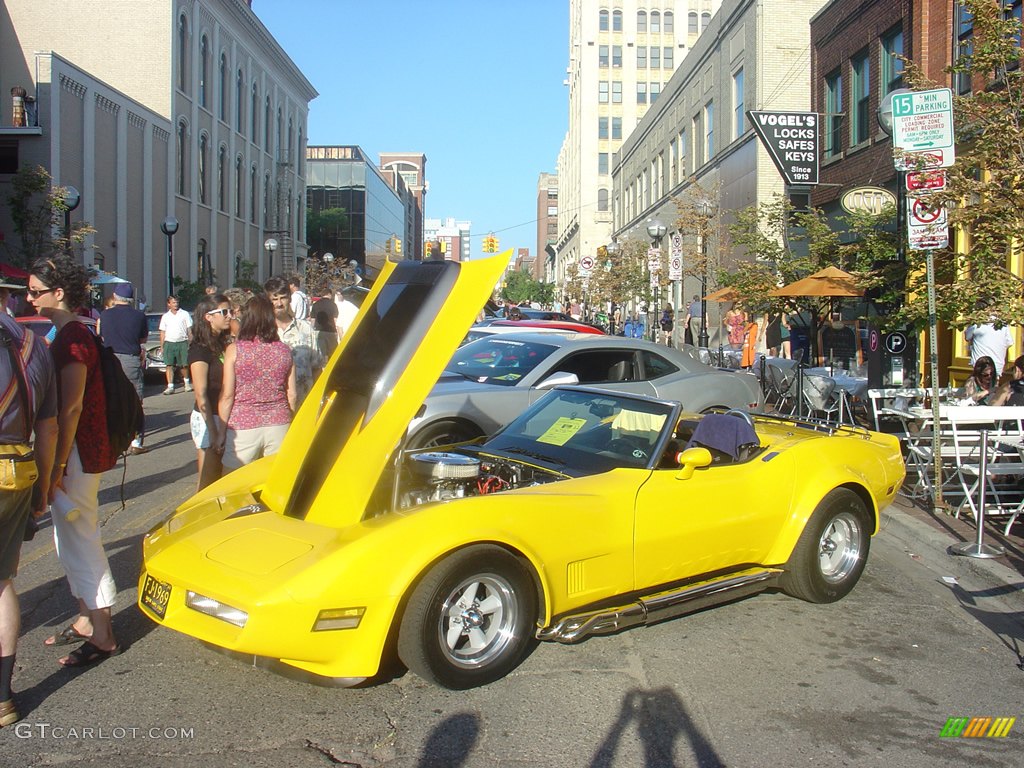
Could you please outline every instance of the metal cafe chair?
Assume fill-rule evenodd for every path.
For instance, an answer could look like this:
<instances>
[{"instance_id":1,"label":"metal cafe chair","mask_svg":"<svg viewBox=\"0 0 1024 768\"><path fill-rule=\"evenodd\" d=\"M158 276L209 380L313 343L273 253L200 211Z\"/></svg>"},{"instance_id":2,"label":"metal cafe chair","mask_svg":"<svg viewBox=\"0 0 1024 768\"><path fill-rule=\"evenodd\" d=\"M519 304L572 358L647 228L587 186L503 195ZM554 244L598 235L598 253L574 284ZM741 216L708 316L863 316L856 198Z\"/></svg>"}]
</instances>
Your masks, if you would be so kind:
<instances>
[{"instance_id":1,"label":"metal cafe chair","mask_svg":"<svg viewBox=\"0 0 1024 768\"><path fill-rule=\"evenodd\" d=\"M826 421L840 420L841 394L836 393L836 385L835 381L825 376L805 373L802 378L802 400L812 416L819 415Z\"/></svg>"}]
</instances>

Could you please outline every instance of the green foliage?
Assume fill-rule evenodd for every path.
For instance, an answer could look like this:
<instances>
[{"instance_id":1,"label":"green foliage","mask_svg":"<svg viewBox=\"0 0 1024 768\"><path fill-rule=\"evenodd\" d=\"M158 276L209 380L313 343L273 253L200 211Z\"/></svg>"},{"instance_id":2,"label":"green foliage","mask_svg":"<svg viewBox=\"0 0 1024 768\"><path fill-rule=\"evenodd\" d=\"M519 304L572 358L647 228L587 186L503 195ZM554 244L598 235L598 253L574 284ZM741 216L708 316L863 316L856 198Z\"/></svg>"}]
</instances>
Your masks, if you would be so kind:
<instances>
[{"instance_id":1,"label":"green foliage","mask_svg":"<svg viewBox=\"0 0 1024 768\"><path fill-rule=\"evenodd\" d=\"M609 302L624 304L636 299L644 304L650 304L654 297L647 268L647 253L650 243L639 239L631 239L618 243L617 249L597 255L597 263L588 281L586 292L589 305L594 306ZM570 294L577 296L583 296L583 284L573 270L574 280L570 282ZM662 275L668 266L662 263Z\"/></svg>"},{"instance_id":2,"label":"green foliage","mask_svg":"<svg viewBox=\"0 0 1024 768\"><path fill-rule=\"evenodd\" d=\"M543 305L552 303L553 297L554 285L541 282L534 279L524 270L513 270L507 274L506 281L501 291L501 295L506 301L517 304L533 302L535 301Z\"/></svg>"},{"instance_id":3,"label":"green foliage","mask_svg":"<svg viewBox=\"0 0 1024 768\"><path fill-rule=\"evenodd\" d=\"M174 293L178 300L181 307L189 311L193 310L199 301L205 294L205 283L202 279L197 281L187 281L176 275L173 279Z\"/></svg>"},{"instance_id":4,"label":"green foliage","mask_svg":"<svg viewBox=\"0 0 1024 768\"><path fill-rule=\"evenodd\" d=\"M956 164L947 170L947 188L929 198L947 208L951 230L965 233L963 247L935 252L937 318L959 327L974 322L987 322L991 314L1004 324L1024 324L1024 300L1021 277L1010 270L1013 259L1019 252L1024 225L1024 74L1021 70L1020 23L1014 18L1003 19L1001 4L988 0L960 0L973 19L973 36L969 55L961 55L946 71L972 80L973 91L961 96L954 95L954 126L958 142ZM922 327L928 324L925 265L926 251L907 251L907 300L899 314L902 320ZM904 75L915 90L937 88L909 61Z\"/></svg>"},{"instance_id":5,"label":"green foliage","mask_svg":"<svg viewBox=\"0 0 1024 768\"><path fill-rule=\"evenodd\" d=\"M327 243L338 237L346 235L350 228L350 220L347 210L343 208L330 208L315 212L311 207L307 207L306 218L306 228L307 238L311 246L317 251L321 253L327 250Z\"/></svg>"},{"instance_id":6,"label":"green foliage","mask_svg":"<svg viewBox=\"0 0 1024 768\"><path fill-rule=\"evenodd\" d=\"M262 292L262 285L256 280L257 268L258 266L256 262L242 259L239 263L237 272L235 282L233 287L247 289L255 293Z\"/></svg>"},{"instance_id":7,"label":"green foliage","mask_svg":"<svg viewBox=\"0 0 1024 768\"><path fill-rule=\"evenodd\" d=\"M11 192L7 200L15 230L20 240L20 246L15 250L7 246L11 262L22 267L27 267L38 258L71 249L83 256L83 244L86 237L95 231L88 223L79 221L73 224L70 242L65 241L63 229L64 217L67 207L65 202L66 188L53 185L51 175L41 166L32 167L24 166L11 178Z\"/></svg>"}]
</instances>

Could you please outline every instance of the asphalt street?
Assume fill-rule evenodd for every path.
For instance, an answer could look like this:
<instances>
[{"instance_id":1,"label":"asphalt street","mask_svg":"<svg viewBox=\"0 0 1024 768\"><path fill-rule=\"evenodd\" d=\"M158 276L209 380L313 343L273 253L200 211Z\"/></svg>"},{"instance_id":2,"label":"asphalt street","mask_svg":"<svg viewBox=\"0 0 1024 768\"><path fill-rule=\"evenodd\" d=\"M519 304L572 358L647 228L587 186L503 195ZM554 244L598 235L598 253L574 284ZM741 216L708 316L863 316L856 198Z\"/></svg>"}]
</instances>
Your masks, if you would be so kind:
<instances>
[{"instance_id":1,"label":"asphalt street","mask_svg":"<svg viewBox=\"0 0 1024 768\"><path fill-rule=\"evenodd\" d=\"M120 508L121 467L104 475L101 491L104 538L120 592L113 623L126 652L86 671L63 670L55 661L62 654L42 642L69 621L74 609L47 527L25 549L16 584L22 600L23 626L15 685L23 722L0 730L0 766L254 766L394 766L399 767L586 766L592 768L686 766L1020 766L1024 737L1024 585L1018 573L1001 563L949 556L950 537L894 507L885 514L864 577L851 596L831 606L810 605L779 594L764 594L667 622L569 646L541 644L514 674L488 687L464 692L437 690L409 673L357 690L324 688L289 680L153 624L134 607L143 534L195 488L195 453L186 427L191 394L163 397L154 385L145 400L152 452L129 459L124 485L126 507ZM1019 717L1003 738L942 738L940 733L950 717Z\"/></svg>"}]
</instances>

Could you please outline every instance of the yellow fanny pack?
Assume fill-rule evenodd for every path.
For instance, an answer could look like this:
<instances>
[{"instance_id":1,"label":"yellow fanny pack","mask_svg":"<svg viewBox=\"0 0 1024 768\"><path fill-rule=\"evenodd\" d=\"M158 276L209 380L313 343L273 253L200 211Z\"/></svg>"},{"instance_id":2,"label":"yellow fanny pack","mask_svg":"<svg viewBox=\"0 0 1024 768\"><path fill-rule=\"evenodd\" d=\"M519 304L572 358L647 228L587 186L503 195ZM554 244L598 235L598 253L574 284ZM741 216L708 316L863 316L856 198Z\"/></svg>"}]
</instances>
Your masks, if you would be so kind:
<instances>
[{"instance_id":1,"label":"yellow fanny pack","mask_svg":"<svg viewBox=\"0 0 1024 768\"><path fill-rule=\"evenodd\" d=\"M27 444L18 444L14 445L0 445L0 490L7 491L20 491L32 488L38 477L38 471L31 446Z\"/></svg>"}]
</instances>

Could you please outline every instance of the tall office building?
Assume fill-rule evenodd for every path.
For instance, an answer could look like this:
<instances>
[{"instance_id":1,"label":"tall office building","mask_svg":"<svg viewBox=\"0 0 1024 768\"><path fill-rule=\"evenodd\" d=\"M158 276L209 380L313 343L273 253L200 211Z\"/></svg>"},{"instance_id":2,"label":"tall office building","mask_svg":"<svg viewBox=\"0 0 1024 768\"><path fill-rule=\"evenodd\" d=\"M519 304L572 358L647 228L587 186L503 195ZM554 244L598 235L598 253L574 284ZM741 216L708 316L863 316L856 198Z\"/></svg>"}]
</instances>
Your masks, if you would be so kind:
<instances>
[{"instance_id":1,"label":"tall office building","mask_svg":"<svg viewBox=\"0 0 1024 768\"><path fill-rule=\"evenodd\" d=\"M129 278L154 306L161 306L167 290L166 239L160 226L166 217L176 217L173 275L189 281L213 280L225 286L233 283L245 261L255 265L255 278L301 267L305 252L305 144L308 104L318 93L252 11L249 0L75 0L5 0L0 18L0 88L5 93L18 86L34 101L33 125L14 125L14 114L0 108L0 158L0 194L5 198L13 168L42 164L60 186L76 186L82 197L72 221L87 220L97 229L86 240L86 262L102 253L104 266ZM12 232L8 215L0 213L1 231ZM263 247L268 238L278 243L274 250Z\"/></svg>"},{"instance_id":2,"label":"tall office building","mask_svg":"<svg viewBox=\"0 0 1024 768\"><path fill-rule=\"evenodd\" d=\"M597 255L597 249L610 241L612 229L611 170L618 149L649 108L719 7L722 0L625 0L611 5L603 0L570 0L569 60L565 82L569 90L568 129L558 157L558 175L560 192L554 280L563 283L568 264L577 263L581 255Z\"/></svg>"},{"instance_id":3,"label":"tall office building","mask_svg":"<svg viewBox=\"0 0 1024 768\"><path fill-rule=\"evenodd\" d=\"M541 173L538 180L537 197L537 239L536 258L533 263L533 278L546 282L551 282L554 268L554 256L558 233L558 176L550 173Z\"/></svg>"}]
</instances>

